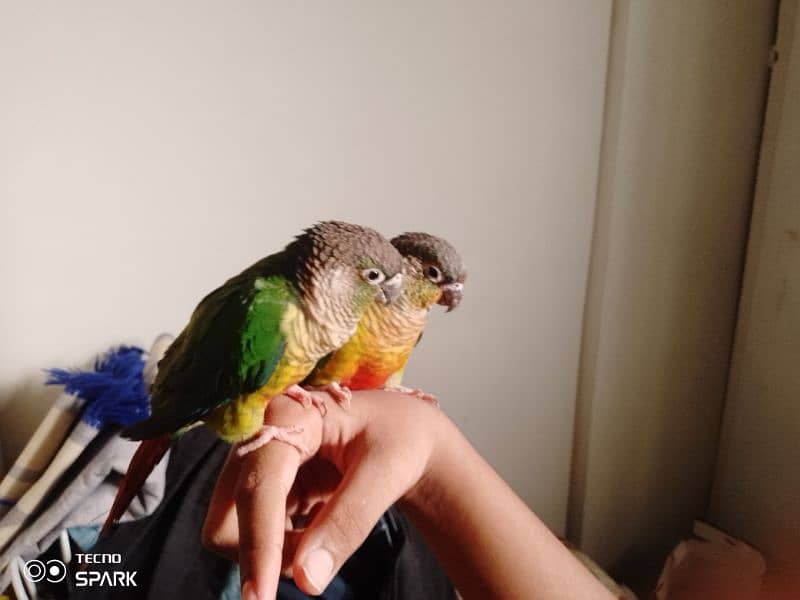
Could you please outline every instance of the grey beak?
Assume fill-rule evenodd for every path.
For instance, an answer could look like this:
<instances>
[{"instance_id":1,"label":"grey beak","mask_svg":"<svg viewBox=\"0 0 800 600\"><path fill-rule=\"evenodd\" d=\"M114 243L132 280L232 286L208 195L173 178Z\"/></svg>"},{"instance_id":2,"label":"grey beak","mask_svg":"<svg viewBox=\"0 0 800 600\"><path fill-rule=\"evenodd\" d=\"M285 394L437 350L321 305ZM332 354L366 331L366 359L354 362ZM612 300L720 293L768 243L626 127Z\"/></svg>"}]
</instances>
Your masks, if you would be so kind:
<instances>
[{"instance_id":1,"label":"grey beak","mask_svg":"<svg viewBox=\"0 0 800 600\"><path fill-rule=\"evenodd\" d=\"M447 306L447 312L449 312L456 308L460 302L463 296L463 283L459 282L445 284L441 288L443 293L438 303L441 305Z\"/></svg>"},{"instance_id":2,"label":"grey beak","mask_svg":"<svg viewBox=\"0 0 800 600\"><path fill-rule=\"evenodd\" d=\"M399 297L402 290L402 274L398 273L391 278L384 281L380 284L384 304L390 304L396 300Z\"/></svg>"}]
</instances>

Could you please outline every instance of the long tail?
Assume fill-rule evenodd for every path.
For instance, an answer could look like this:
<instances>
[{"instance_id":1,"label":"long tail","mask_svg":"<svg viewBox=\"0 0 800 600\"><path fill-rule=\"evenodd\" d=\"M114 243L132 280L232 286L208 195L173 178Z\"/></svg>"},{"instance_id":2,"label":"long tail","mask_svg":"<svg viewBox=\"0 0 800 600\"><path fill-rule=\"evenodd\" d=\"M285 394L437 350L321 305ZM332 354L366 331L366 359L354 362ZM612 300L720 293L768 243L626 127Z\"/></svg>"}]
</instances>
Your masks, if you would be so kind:
<instances>
[{"instance_id":1,"label":"long tail","mask_svg":"<svg viewBox=\"0 0 800 600\"><path fill-rule=\"evenodd\" d=\"M171 437L168 433L158 437L142 441L136 451L131 460L126 473L119 487L108 516L102 528L100 535L105 535L113 525L121 518L133 499L142 488L147 478L166 453L171 444Z\"/></svg>"}]
</instances>

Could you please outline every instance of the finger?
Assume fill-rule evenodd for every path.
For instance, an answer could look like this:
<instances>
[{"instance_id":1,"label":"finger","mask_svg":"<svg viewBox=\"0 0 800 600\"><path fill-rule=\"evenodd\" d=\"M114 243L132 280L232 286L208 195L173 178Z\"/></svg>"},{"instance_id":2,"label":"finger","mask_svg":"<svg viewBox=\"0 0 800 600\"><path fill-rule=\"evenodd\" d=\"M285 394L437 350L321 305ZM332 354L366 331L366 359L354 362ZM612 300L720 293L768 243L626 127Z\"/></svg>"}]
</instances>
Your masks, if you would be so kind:
<instances>
[{"instance_id":1,"label":"finger","mask_svg":"<svg viewBox=\"0 0 800 600\"><path fill-rule=\"evenodd\" d=\"M410 487L411 483L402 466L392 469L393 459L382 458L378 455L372 454L354 464L346 473L337 491L308 527L298 547L293 564L294 581L305 592L311 594L321 594L342 565L363 542L382 514L390 506Z\"/></svg>"},{"instance_id":2,"label":"finger","mask_svg":"<svg viewBox=\"0 0 800 600\"><path fill-rule=\"evenodd\" d=\"M285 532L282 567L281 574L286 577L292 577L292 563L298 546L302 538L303 531L289 530Z\"/></svg>"},{"instance_id":3,"label":"finger","mask_svg":"<svg viewBox=\"0 0 800 600\"><path fill-rule=\"evenodd\" d=\"M234 446L229 454L217 480L209 505L202 532L202 544L209 550L225 557L234 562L238 561L239 528L234 497L234 493L241 468L241 459L234 450L238 447ZM307 514L317 504L328 500L337 487L341 477L333 465L323 460L313 460L300 468L286 504L287 515Z\"/></svg>"},{"instance_id":4,"label":"finger","mask_svg":"<svg viewBox=\"0 0 800 600\"><path fill-rule=\"evenodd\" d=\"M202 531L202 543L206 548L235 562L238 558L238 547L239 541L238 522L234 499L234 492L241 467L241 461L237 455L234 447L229 453L214 489Z\"/></svg>"},{"instance_id":5,"label":"finger","mask_svg":"<svg viewBox=\"0 0 800 600\"><path fill-rule=\"evenodd\" d=\"M275 598L282 559L283 542L286 524L286 499L298 469L300 458L296 450L286 444L270 443L243 458L234 493L239 529L239 547L238 558L241 574L243 600L254 598Z\"/></svg>"}]
</instances>

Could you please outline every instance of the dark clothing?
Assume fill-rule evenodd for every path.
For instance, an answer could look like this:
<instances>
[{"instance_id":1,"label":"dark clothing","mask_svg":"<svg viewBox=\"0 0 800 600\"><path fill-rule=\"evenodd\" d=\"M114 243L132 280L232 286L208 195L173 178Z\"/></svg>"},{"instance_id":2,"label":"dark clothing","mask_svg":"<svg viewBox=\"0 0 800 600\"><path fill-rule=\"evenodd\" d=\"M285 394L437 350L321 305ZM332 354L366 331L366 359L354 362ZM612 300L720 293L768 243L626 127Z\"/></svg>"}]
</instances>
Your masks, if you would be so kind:
<instances>
[{"instance_id":1,"label":"dark clothing","mask_svg":"<svg viewBox=\"0 0 800 600\"><path fill-rule=\"evenodd\" d=\"M200 533L215 482L229 447L203 428L197 428L184 435L173 445L167 470L165 497L153 515L140 520L121 524L92 548L91 553L113 553L121 555L121 563L84 565L85 570L135 571L136 587L75 587L76 560L70 566L69 589L53 590L54 598L97 599L212 600L238 597L238 568L234 564L207 551L201 546ZM345 565L321 597L329 600L350 599L395 599L434 600L455 598L454 590L435 558L425 545L420 535L398 510L392 508L384 516L362 546ZM278 598L295 600L308 598L289 580L281 580Z\"/></svg>"}]
</instances>

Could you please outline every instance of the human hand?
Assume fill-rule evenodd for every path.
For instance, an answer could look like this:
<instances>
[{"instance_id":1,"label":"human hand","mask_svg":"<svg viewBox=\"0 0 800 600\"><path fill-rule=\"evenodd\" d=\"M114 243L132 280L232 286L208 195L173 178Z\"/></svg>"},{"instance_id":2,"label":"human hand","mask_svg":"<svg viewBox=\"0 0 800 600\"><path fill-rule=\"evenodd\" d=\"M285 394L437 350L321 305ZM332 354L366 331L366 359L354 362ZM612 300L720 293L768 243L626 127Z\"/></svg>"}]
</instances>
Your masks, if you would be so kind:
<instances>
[{"instance_id":1,"label":"human hand","mask_svg":"<svg viewBox=\"0 0 800 600\"><path fill-rule=\"evenodd\" d=\"M400 498L412 496L425 476L436 445L447 431L442 413L423 401L390 391L354 392L348 411L329 401L327 414L323 419L318 411L308 410L283 396L272 398L264 422L277 426L296 425L304 430L297 436L310 454L303 455L291 445L274 441L240 459L232 450L218 479L203 528L203 543L210 549L240 563L243 600L275 597L280 573L293 577L299 588L309 594L320 594L342 565L363 542L384 511Z\"/></svg>"}]
</instances>

